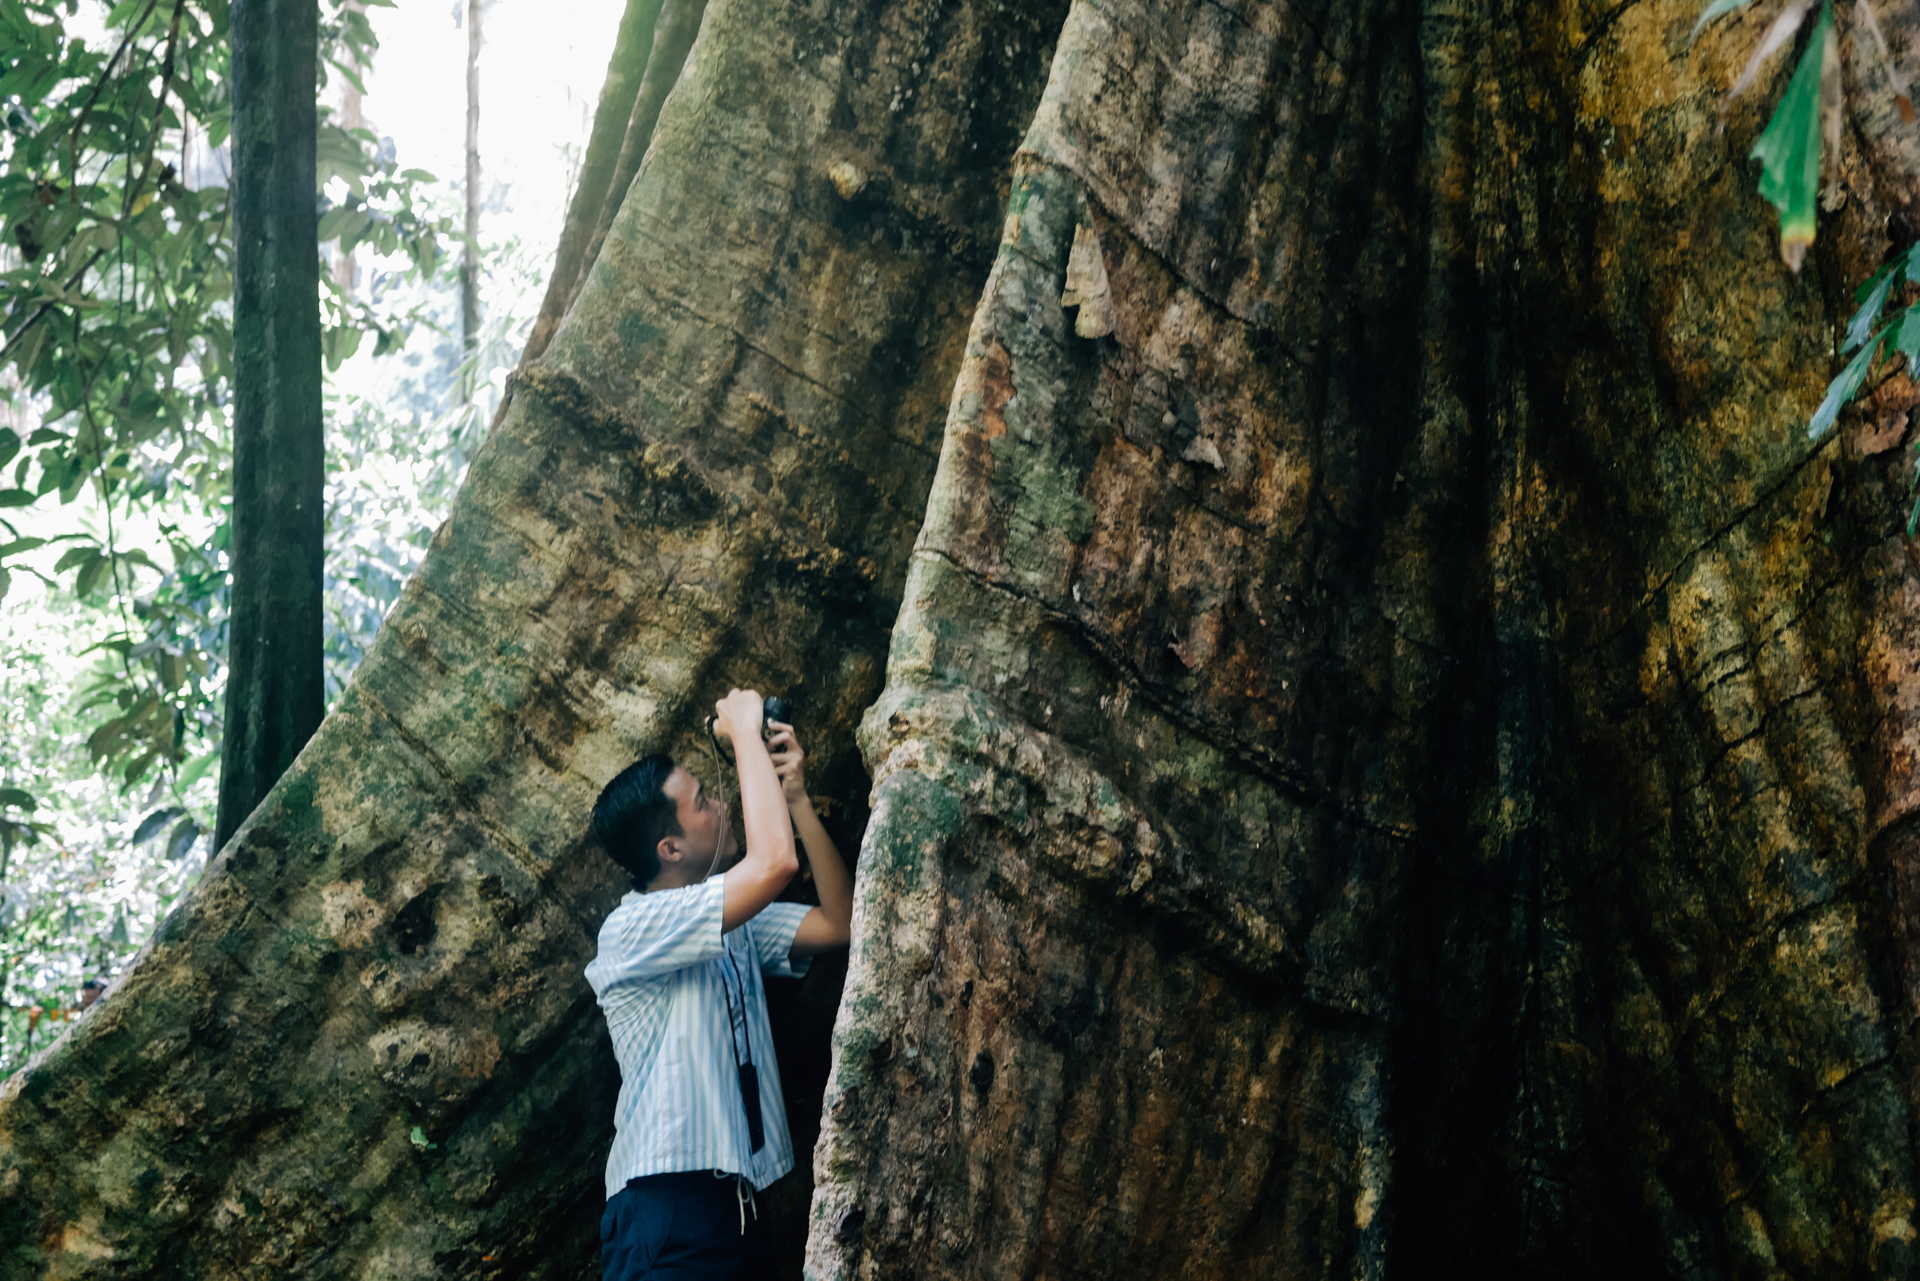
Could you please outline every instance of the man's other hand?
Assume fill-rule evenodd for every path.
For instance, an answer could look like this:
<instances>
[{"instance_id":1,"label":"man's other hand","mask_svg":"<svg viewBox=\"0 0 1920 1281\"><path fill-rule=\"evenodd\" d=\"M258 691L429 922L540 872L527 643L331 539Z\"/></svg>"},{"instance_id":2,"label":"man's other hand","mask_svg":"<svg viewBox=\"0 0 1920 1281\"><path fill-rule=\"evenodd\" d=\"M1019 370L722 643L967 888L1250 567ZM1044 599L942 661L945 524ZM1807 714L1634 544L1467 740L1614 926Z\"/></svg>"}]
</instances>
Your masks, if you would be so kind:
<instances>
[{"instance_id":1,"label":"man's other hand","mask_svg":"<svg viewBox=\"0 0 1920 1281\"><path fill-rule=\"evenodd\" d=\"M780 780L784 798L790 807L807 799L804 771L805 754L799 744L792 725L775 721L768 724L772 732L767 743L776 774Z\"/></svg>"}]
</instances>

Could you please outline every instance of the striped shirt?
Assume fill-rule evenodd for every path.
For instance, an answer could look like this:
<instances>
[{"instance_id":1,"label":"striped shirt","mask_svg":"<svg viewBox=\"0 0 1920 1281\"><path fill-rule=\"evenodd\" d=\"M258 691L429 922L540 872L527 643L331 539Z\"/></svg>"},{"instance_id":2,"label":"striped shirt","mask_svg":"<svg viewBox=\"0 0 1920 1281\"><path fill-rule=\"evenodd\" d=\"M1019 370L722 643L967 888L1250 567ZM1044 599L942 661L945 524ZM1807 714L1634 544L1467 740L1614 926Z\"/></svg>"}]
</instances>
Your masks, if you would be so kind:
<instances>
[{"instance_id":1,"label":"striped shirt","mask_svg":"<svg viewBox=\"0 0 1920 1281\"><path fill-rule=\"evenodd\" d=\"M584 971L605 1014L621 1073L614 1140L604 1175L609 1199L639 1175L716 1169L746 1177L758 1191L791 1170L794 1161L767 1014L762 972L795 978L804 973L809 960L789 961L791 944L808 905L776 902L730 933L722 934L724 879L716 876L695 886L626 895L602 925L596 959ZM765 1144L752 1153L730 1031L743 1063L750 1053L758 1074ZM732 990L732 1020L726 993Z\"/></svg>"}]
</instances>

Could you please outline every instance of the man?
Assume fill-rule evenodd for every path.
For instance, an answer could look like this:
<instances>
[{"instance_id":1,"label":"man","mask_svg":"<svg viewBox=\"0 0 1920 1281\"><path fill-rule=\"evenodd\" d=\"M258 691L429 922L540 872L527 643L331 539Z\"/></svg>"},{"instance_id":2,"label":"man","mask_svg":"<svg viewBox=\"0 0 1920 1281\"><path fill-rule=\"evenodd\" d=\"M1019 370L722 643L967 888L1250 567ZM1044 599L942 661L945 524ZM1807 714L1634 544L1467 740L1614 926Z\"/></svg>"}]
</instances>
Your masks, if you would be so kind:
<instances>
[{"instance_id":1,"label":"man","mask_svg":"<svg viewBox=\"0 0 1920 1281\"><path fill-rule=\"evenodd\" d=\"M586 971L607 1019L622 1075L614 1141L606 1169L607 1202L601 1226L603 1280L755 1277L761 1230L752 1196L792 1169L793 1157L767 1018L762 973L799 977L813 954L847 945L850 936L851 878L806 795L803 754L791 725L776 722L763 742L761 695L736 689L716 705L715 733L733 742L746 842L742 853L726 804L665 755L647 756L608 783L593 809L592 832L636 884L602 926L597 957ZM774 902L798 868L793 836L796 828L809 859L822 906Z\"/></svg>"}]
</instances>

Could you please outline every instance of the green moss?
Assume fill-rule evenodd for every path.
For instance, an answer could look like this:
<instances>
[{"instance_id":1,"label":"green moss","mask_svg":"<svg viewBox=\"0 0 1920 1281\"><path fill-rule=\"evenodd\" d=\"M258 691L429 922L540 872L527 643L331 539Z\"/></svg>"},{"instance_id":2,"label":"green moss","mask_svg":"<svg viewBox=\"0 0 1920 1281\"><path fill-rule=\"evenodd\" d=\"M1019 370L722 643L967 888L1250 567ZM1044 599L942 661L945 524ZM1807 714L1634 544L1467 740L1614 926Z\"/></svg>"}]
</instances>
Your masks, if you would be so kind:
<instances>
[{"instance_id":1,"label":"green moss","mask_svg":"<svg viewBox=\"0 0 1920 1281\"><path fill-rule=\"evenodd\" d=\"M646 347L661 343L664 338L664 332L639 314L624 316L618 323L617 331L628 352L636 356L640 355Z\"/></svg>"},{"instance_id":2,"label":"green moss","mask_svg":"<svg viewBox=\"0 0 1920 1281\"><path fill-rule=\"evenodd\" d=\"M888 777L875 791L876 811L883 816L868 833L860 859L869 876L886 878L894 884L896 893L911 893L919 887L925 850L928 842L943 842L959 830L964 815L958 799L947 787L915 771L900 771Z\"/></svg>"}]
</instances>

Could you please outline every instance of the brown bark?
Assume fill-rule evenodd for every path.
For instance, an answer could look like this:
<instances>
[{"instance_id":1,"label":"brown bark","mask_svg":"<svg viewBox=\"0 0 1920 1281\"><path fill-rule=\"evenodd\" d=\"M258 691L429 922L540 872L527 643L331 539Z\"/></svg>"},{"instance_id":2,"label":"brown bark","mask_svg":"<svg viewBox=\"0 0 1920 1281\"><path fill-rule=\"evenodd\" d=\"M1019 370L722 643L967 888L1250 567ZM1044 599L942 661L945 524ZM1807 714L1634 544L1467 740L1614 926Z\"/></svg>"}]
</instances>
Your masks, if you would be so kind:
<instances>
[{"instance_id":1,"label":"brown bark","mask_svg":"<svg viewBox=\"0 0 1920 1281\"><path fill-rule=\"evenodd\" d=\"M778 7L714 0L551 344L529 365L435 549L333 719L118 992L0 1095L0 1230L73 1276L181 1258L189 1272L540 1274L589 1268L612 1067L580 970L618 878L578 837L597 785L648 745L691 747L701 708L733 682L795 694L821 774L857 828L872 789L831 1065L783 1050L799 1141L826 1092L813 1170L766 1199L813 1276L1902 1276L1912 1271L1920 840L1915 834L1920 572L1900 533L1910 383L1896 377L1826 445L1805 442L1851 284L1903 228L1920 162L1859 49L1839 208L1797 279L1781 268L1745 156L1771 99L1720 103L1765 17L1746 13L1686 45L1698 4L1237 3ZM788 995L787 1036L837 1001L830 983ZM584 179L567 224L576 245L602 218ZM1920 11L1882 6L1897 49L1920 36Z\"/></svg>"},{"instance_id":2,"label":"brown bark","mask_svg":"<svg viewBox=\"0 0 1920 1281\"><path fill-rule=\"evenodd\" d=\"M111 996L0 1095L0 1276L174 1270L189 1275L576 1275L592 1255L616 1072L582 969L622 877L585 839L586 807L616 769L658 742L699 766L698 726L716 683L751 682L789 695L809 736L813 787L855 813L838 834L853 851L866 790L851 727L873 696L970 311L993 259L1012 149L1035 105L1064 6L1004 13L990 3L792 7L716 4L591 277L474 464L453 515L324 729ZM809 1192L803 1169L763 1201L797 1262ZM825 1072L785 1053L782 1074L815 1097L794 1109L796 1139L809 1141ZM781 1017L837 1002L833 966L823 965ZM844 163L870 176L858 199L843 199L827 171ZM788 85L797 36L808 70Z\"/></svg>"},{"instance_id":3,"label":"brown bark","mask_svg":"<svg viewBox=\"0 0 1920 1281\"><path fill-rule=\"evenodd\" d=\"M1720 136L1717 98L1752 38L1676 54L1693 13L1676 6L1075 7L1027 143L1003 253L977 315L882 694L863 731L876 786L808 1258L812 1276L1906 1275L1914 1236L1905 830L1912 590L1888 459L1804 442L1845 295L1911 171L1847 160L1849 198L1817 274L1796 282L1772 260L1771 218L1738 162L1764 118L1751 106Z\"/></svg>"}]
</instances>

